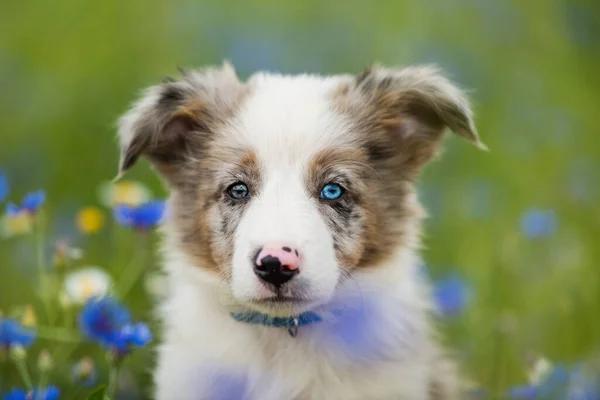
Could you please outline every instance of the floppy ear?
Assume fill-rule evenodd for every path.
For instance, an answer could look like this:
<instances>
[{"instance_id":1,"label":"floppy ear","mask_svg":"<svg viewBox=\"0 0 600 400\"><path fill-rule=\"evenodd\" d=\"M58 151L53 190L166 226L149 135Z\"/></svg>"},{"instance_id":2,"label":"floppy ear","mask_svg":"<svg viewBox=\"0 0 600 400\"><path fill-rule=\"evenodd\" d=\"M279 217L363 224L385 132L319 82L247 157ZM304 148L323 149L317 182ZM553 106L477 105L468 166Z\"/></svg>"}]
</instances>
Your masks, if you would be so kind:
<instances>
[{"instance_id":1,"label":"floppy ear","mask_svg":"<svg viewBox=\"0 0 600 400\"><path fill-rule=\"evenodd\" d=\"M488 150L478 137L472 118L472 112L465 94L448 80L434 67L427 66L399 69L388 69L380 67L371 67L355 78L355 85L369 106L371 122L386 131L396 145L394 149L402 153L403 161L407 168L417 171L438 152L440 140L448 128L456 134L472 142L481 149Z\"/></svg>"},{"instance_id":2,"label":"floppy ear","mask_svg":"<svg viewBox=\"0 0 600 400\"><path fill-rule=\"evenodd\" d=\"M226 63L220 68L210 68L199 71L183 72L182 78L178 80L168 79L162 84L146 89L140 98L125 115L120 118L118 132L121 148L121 156L119 170L119 176L133 166L140 156L145 156L169 183L175 184L179 183L178 174L188 161L197 159L218 127L231 112L242 87L231 64Z\"/></svg>"}]
</instances>

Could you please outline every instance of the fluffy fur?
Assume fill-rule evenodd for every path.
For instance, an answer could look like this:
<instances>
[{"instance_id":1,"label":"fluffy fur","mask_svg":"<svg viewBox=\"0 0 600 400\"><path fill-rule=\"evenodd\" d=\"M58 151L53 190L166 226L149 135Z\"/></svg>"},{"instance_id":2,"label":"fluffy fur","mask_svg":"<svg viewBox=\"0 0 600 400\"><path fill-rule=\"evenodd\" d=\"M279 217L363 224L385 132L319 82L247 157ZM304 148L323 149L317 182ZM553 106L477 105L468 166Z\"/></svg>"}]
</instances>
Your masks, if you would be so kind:
<instances>
[{"instance_id":1,"label":"fluffy fur","mask_svg":"<svg viewBox=\"0 0 600 400\"><path fill-rule=\"evenodd\" d=\"M157 400L174 400L226 398L271 399L458 399L456 372L439 347L430 322L430 301L427 287L418 274L420 221L424 214L414 194L413 183L422 167L435 155L446 127L482 147L473 125L469 105L463 93L431 67L397 69L371 68L357 76L334 76L257 74L241 83L230 65L183 73L183 77L149 88L120 122L121 173L130 168L141 155L147 158L170 187L168 219L164 223L163 263L169 278L169 294L161 309L164 322L164 340L160 347L155 379ZM304 299L301 303L273 303L266 301L276 293L255 276L251 260L261 246L276 243L300 250L302 261L300 273L276 294ZM238 322L230 316L233 311L255 310L275 316L293 316L309 310L326 313L333 303L360 313L346 312L352 323L344 325L343 316L301 328L295 339L284 329ZM345 189L340 200L326 201L318 196L326 183L337 183ZM250 198L235 201L227 195L227 187L242 181L249 188ZM224 395L219 391L236 387L239 393Z\"/></svg>"}]
</instances>

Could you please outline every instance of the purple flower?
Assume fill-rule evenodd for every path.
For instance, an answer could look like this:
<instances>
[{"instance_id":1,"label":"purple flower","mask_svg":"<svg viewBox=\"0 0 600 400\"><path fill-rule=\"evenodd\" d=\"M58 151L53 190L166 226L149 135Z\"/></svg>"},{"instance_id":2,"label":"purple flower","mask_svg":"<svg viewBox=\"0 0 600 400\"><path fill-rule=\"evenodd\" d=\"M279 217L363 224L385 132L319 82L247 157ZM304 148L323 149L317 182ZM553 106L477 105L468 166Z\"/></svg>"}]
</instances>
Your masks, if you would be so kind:
<instances>
[{"instance_id":1,"label":"purple flower","mask_svg":"<svg viewBox=\"0 0 600 400\"><path fill-rule=\"evenodd\" d=\"M3 202L6 198L9 192L9 184L7 179L4 174L0 171L0 202Z\"/></svg>"},{"instance_id":2,"label":"purple flower","mask_svg":"<svg viewBox=\"0 0 600 400\"><path fill-rule=\"evenodd\" d=\"M129 353L132 347L142 347L149 343L152 338L149 328L144 323L132 323L129 311L112 297L105 297L103 298L93 298L88 301L79 315L79 324L83 333L88 339L97 343L107 349L112 350L123 356Z\"/></svg>"},{"instance_id":3,"label":"purple flower","mask_svg":"<svg viewBox=\"0 0 600 400\"><path fill-rule=\"evenodd\" d=\"M14 345L19 345L24 347L28 347L34 342L36 335L33 331L24 327L17 321L13 319L0 318L0 347L8 348Z\"/></svg>"},{"instance_id":4,"label":"purple flower","mask_svg":"<svg viewBox=\"0 0 600 400\"><path fill-rule=\"evenodd\" d=\"M58 400L60 396L60 390L54 386L48 386L47 388L41 389L36 389L31 392L27 392L21 389L14 389L4 395L4 400L33 400L31 399L40 400Z\"/></svg>"},{"instance_id":5,"label":"purple flower","mask_svg":"<svg viewBox=\"0 0 600 400\"><path fill-rule=\"evenodd\" d=\"M548 237L554 234L557 228L558 220L555 211L551 210L532 209L534 208L525 211L521 217L520 225L524 234L530 238L541 238Z\"/></svg>"},{"instance_id":6,"label":"purple flower","mask_svg":"<svg viewBox=\"0 0 600 400\"><path fill-rule=\"evenodd\" d=\"M459 314L467 305L471 297L471 290L466 281L457 275L453 274L443 279L435 284L434 289L434 298L436 303L437 311L444 316L453 316Z\"/></svg>"},{"instance_id":7,"label":"purple flower","mask_svg":"<svg viewBox=\"0 0 600 400\"><path fill-rule=\"evenodd\" d=\"M16 205L12 203L7 204L6 209L6 213L11 216L15 216L21 212L26 212L30 214L34 214L38 211L45 201L46 195L43 190L37 190L39 191L29 193L24 197L20 206Z\"/></svg>"},{"instance_id":8,"label":"purple flower","mask_svg":"<svg viewBox=\"0 0 600 400\"><path fill-rule=\"evenodd\" d=\"M148 230L159 224L164 214L165 206L165 201L151 201L138 206L118 205L114 210L114 217L119 224L126 227L131 227L140 230Z\"/></svg>"}]
</instances>

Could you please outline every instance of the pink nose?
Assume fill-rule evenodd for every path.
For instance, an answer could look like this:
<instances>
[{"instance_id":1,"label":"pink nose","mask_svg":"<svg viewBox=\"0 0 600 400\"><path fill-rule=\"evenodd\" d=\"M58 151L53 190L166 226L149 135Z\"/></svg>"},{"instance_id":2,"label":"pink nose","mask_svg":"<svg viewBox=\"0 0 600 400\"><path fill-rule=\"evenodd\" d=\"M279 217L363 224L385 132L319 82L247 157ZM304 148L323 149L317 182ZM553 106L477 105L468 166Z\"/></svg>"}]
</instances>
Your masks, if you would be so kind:
<instances>
[{"instance_id":1,"label":"pink nose","mask_svg":"<svg viewBox=\"0 0 600 400\"><path fill-rule=\"evenodd\" d=\"M300 265L301 263L300 256L297 250L287 246L273 245L266 245L258 253L255 262L254 270L256 274L260 279L277 287L279 287L290 280L300 272Z\"/></svg>"},{"instance_id":2,"label":"pink nose","mask_svg":"<svg viewBox=\"0 0 600 400\"><path fill-rule=\"evenodd\" d=\"M258 254L255 262L257 266L261 267L264 259L269 257L277 259L281 265L281 269L282 268L290 270L295 270L299 269L300 265L300 259L298 251L290 247L284 246L268 245L264 246Z\"/></svg>"}]
</instances>

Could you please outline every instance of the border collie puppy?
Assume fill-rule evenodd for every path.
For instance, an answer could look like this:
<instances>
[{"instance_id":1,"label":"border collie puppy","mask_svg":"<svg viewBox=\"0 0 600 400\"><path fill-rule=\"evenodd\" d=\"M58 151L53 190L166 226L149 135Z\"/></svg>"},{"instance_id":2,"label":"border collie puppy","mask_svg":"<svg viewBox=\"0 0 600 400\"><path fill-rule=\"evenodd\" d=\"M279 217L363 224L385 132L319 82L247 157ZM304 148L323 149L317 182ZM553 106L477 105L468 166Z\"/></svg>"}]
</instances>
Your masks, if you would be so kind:
<instances>
[{"instance_id":1,"label":"border collie puppy","mask_svg":"<svg viewBox=\"0 0 600 400\"><path fill-rule=\"evenodd\" d=\"M221 67L183 72L180 78L167 80L146 90L120 121L121 173L132 167L140 156L147 158L170 189L162 249L169 290L160 310L164 325L155 378L157 400L243 399L262 400L460 399L456 371L437 341L431 318L431 301L427 285L419 273L420 224L424 214L412 187L423 166L435 156L447 128L484 149L476 133L465 94L431 67L386 68L375 66L357 75L283 75L259 72L242 83L231 65L226 63Z\"/></svg>"}]
</instances>

